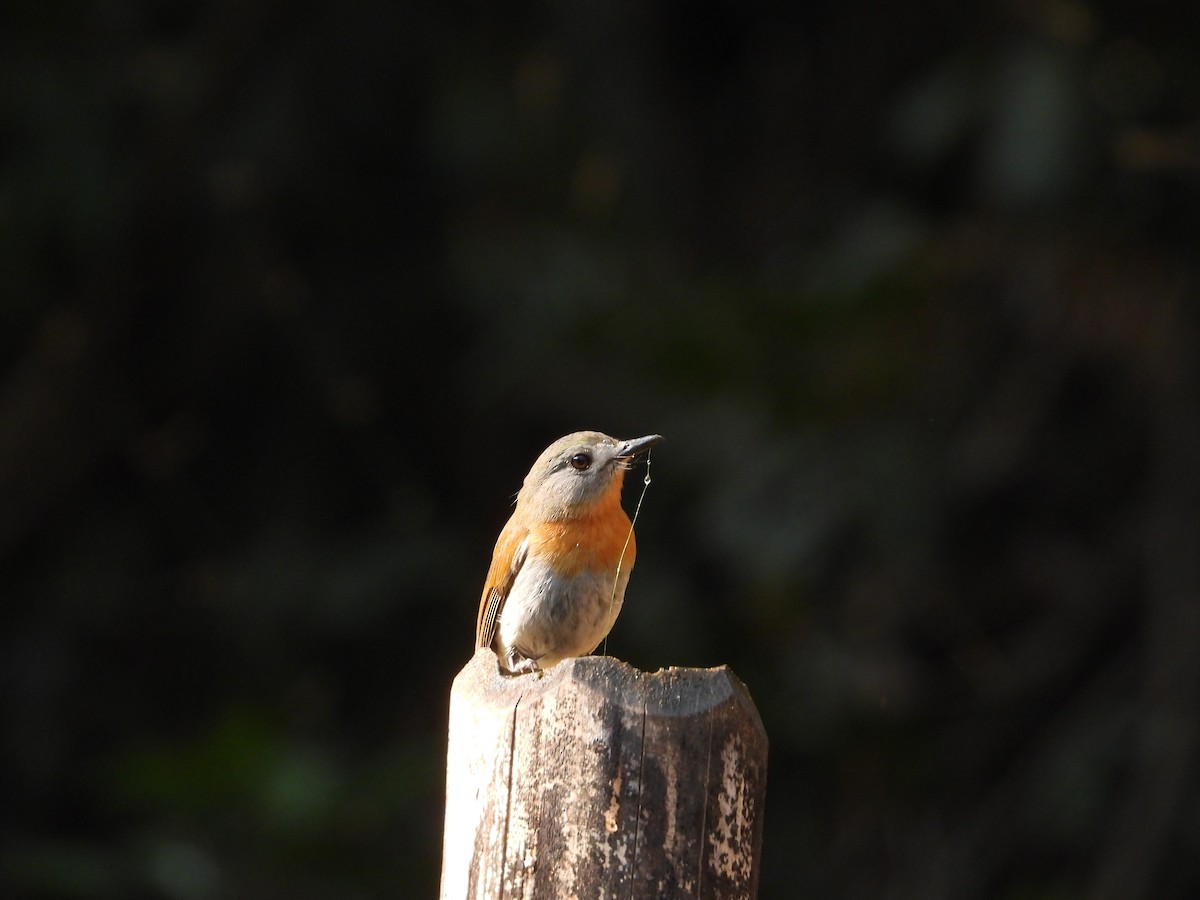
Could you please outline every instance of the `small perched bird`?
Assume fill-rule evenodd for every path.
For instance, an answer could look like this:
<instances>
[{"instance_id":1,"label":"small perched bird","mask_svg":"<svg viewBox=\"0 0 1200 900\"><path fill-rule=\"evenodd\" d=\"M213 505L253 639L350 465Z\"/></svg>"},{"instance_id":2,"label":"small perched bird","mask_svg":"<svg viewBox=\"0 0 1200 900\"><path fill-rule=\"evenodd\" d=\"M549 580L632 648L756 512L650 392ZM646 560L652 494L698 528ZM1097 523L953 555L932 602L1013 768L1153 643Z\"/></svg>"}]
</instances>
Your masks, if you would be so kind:
<instances>
[{"instance_id":1,"label":"small perched bird","mask_svg":"<svg viewBox=\"0 0 1200 900\"><path fill-rule=\"evenodd\" d=\"M482 594L477 623L476 646L493 648L505 670L514 674L547 669L563 659L591 653L610 631L620 610L636 553L632 524L619 502L624 475L635 457L664 440L659 434L623 441L598 432L583 431L568 435L552 443L538 458L525 479L512 516L499 535Z\"/></svg>"}]
</instances>

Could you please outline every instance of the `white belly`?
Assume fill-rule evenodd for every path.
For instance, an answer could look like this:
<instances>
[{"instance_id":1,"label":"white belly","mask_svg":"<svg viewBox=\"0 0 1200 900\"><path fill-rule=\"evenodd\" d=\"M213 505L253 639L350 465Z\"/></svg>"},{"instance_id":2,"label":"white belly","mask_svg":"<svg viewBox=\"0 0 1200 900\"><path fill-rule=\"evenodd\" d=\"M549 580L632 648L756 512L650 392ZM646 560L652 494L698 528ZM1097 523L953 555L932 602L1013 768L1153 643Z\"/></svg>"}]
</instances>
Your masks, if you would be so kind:
<instances>
[{"instance_id":1,"label":"white belly","mask_svg":"<svg viewBox=\"0 0 1200 900\"><path fill-rule=\"evenodd\" d=\"M534 660L539 668L546 668L567 657L586 655L596 648L609 632L621 608L631 566L623 566L618 579L614 570L595 575L581 575L567 582L554 576L547 565L528 559L518 572L502 611L499 624L499 634L505 653Z\"/></svg>"}]
</instances>

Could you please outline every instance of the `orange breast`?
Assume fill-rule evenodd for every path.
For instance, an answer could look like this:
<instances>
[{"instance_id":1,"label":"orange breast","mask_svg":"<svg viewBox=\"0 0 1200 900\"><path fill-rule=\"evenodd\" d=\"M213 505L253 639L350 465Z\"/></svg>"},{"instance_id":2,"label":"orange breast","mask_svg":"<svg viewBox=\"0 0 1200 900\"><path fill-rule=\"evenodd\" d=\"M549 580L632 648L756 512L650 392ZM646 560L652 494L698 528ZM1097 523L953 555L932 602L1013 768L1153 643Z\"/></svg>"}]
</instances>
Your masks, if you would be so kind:
<instances>
[{"instance_id":1,"label":"orange breast","mask_svg":"<svg viewBox=\"0 0 1200 900\"><path fill-rule=\"evenodd\" d=\"M572 577L586 571L615 570L619 564L627 571L636 557L636 547L628 517L618 504L598 513L574 520L535 524L530 530L531 543L530 552L552 566L562 577Z\"/></svg>"}]
</instances>

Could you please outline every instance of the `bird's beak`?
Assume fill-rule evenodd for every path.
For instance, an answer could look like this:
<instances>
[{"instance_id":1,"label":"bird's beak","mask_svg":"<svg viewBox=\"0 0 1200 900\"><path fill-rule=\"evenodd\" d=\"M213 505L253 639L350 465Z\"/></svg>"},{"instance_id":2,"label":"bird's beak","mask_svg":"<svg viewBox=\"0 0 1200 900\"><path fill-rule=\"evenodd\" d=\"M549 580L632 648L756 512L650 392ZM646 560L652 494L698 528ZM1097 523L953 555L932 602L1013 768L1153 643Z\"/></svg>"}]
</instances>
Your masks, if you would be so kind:
<instances>
[{"instance_id":1,"label":"bird's beak","mask_svg":"<svg viewBox=\"0 0 1200 900\"><path fill-rule=\"evenodd\" d=\"M624 441L618 444L614 455L618 458L631 458L650 449L665 439L660 435L655 434Z\"/></svg>"}]
</instances>

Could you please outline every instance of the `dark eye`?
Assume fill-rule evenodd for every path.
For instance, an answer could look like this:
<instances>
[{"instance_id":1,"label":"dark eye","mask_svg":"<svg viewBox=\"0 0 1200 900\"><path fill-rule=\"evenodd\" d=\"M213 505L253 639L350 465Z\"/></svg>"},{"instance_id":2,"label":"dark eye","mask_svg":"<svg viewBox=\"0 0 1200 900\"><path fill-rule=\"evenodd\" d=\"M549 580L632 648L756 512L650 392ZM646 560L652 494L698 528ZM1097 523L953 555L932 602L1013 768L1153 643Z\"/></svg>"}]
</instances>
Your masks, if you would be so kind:
<instances>
[{"instance_id":1,"label":"dark eye","mask_svg":"<svg viewBox=\"0 0 1200 900\"><path fill-rule=\"evenodd\" d=\"M591 454L584 452L580 452L573 455L569 461L571 466L575 469L581 471L585 470L591 467L593 460Z\"/></svg>"}]
</instances>

